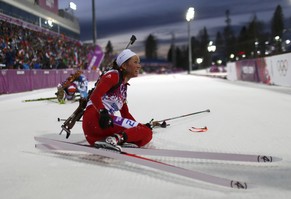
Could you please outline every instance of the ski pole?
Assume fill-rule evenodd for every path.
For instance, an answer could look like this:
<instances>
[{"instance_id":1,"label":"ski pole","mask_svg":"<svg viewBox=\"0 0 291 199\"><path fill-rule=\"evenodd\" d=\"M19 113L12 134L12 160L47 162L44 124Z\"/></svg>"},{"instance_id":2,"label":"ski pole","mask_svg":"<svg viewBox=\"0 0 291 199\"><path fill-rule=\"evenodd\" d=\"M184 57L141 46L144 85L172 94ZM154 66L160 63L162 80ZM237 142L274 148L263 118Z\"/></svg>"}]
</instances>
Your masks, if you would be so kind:
<instances>
[{"instance_id":1,"label":"ski pole","mask_svg":"<svg viewBox=\"0 0 291 199\"><path fill-rule=\"evenodd\" d=\"M53 100L58 98L56 97L49 97L45 98L41 98L31 99L24 100L21 102L31 102L40 101ZM80 97L80 95L75 95L75 97Z\"/></svg>"},{"instance_id":2,"label":"ski pole","mask_svg":"<svg viewBox=\"0 0 291 199\"><path fill-rule=\"evenodd\" d=\"M46 98L42 98L32 99L23 100L22 102L28 102L41 101L50 100L57 99L57 97L50 97Z\"/></svg>"},{"instance_id":3,"label":"ski pole","mask_svg":"<svg viewBox=\"0 0 291 199\"><path fill-rule=\"evenodd\" d=\"M206 112L210 112L209 108L208 110L207 108L206 110L195 112L179 116L174 117L161 120L157 121L154 122L163 122L172 120L181 118L186 117L193 115L194 115Z\"/></svg>"},{"instance_id":4,"label":"ski pole","mask_svg":"<svg viewBox=\"0 0 291 199\"><path fill-rule=\"evenodd\" d=\"M67 119L61 118L57 118L58 123L59 122L68 120ZM82 120L78 120L75 122L82 122Z\"/></svg>"},{"instance_id":5,"label":"ski pole","mask_svg":"<svg viewBox=\"0 0 291 199\"><path fill-rule=\"evenodd\" d=\"M159 126L163 128L164 128L169 125L165 123L167 122L165 121L168 121L181 118L186 117L193 115L199 114L201 113L210 112L210 110L208 109L206 110L200 111L187 114L179 116L174 117L161 120L157 121L153 121L153 119L149 122L154 124L154 126ZM57 117L58 122L62 121L66 121L66 119L58 118ZM82 120L76 120L76 122L82 122ZM127 120L129 119L125 118L123 119L127 119Z\"/></svg>"}]
</instances>

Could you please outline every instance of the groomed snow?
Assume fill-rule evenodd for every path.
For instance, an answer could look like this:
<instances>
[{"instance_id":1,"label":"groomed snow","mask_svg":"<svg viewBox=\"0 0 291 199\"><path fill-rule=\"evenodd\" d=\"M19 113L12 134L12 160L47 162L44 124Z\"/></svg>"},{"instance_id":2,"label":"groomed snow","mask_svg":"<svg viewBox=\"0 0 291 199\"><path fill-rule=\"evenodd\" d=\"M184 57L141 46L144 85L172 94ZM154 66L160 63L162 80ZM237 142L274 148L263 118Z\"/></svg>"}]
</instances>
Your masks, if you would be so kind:
<instances>
[{"instance_id":1,"label":"groomed snow","mask_svg":"<svg viewBox=\"0 0 291 199\"><path fill-rule=\"evenodd\" d=\"M0 153L1 157L0 170L0 188L1 198L18 199L38 199L67 198L71 199L122 198L158 199L165 198L171 199L210 198L250 198L254 199L269 198L290 198L291 194L291 125L290 121L291 109L291 88L287 88L242 82L231 82L227 80L183 74L173 74L169 75L146 75L130 80L131 85L128 90L128 103L131 112L139 122L145 123L153 119L158 120L207 109L211 112L171 121L170 126L165 129L154 129L154 137L148 147L220 152L258 154L271 155L283 158L283 161L269 164L247 163L219 162L178 158L167 158L163 157L155 159L189 169L227 178L248 182L250 188L246 190L238 190L225 188L197 181L138 165L102 157L71 152L55 153L47 153L35 149L34 136L50 136L55 138L64 139L65 134L59 135L61 122L56 121L58 117L66 119L77 107L79 103L67 103L63 105L50 101L22 102L22 100L47 97L52 97L57 89L53 88L0 96L1 121L0 130ZM80 123L76 123L69 140L84 140ZM188 130L192 126L201 127L207 126L209 130L205 133L193 133ZM94 86L92 81L89 86Z\"/></svg>"}]
</instances>

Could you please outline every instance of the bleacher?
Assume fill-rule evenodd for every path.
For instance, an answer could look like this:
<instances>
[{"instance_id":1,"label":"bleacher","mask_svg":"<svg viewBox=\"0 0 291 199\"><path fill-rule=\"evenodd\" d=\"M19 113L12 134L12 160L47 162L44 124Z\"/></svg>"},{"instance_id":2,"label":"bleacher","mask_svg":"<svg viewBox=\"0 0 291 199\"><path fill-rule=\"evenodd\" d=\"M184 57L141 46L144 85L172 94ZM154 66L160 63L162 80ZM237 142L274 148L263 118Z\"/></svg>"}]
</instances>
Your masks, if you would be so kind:
<instances>
[{"instance_id":1,"label":"bleacher","mask_svg":"<svg viewBox=\"0 0 291 199\"><path fill-rule=\"evenodd\" d=\"M95 47L93 44L83 44L77 39L80 35L79 24L78 20L66 19L56 14L46 10L36 4L31 0L16 0L12 1L2 0L0 2L0 84L0 94L18 92L55 86L73 72L72 70L87 69L88 63L87 57L89 53L93 51ZM97 71L87 71L88 78L89 82L95 80L99 74ZM53 24L45 24L49 19L53 19Z\"/></svg>"}]
</instances>

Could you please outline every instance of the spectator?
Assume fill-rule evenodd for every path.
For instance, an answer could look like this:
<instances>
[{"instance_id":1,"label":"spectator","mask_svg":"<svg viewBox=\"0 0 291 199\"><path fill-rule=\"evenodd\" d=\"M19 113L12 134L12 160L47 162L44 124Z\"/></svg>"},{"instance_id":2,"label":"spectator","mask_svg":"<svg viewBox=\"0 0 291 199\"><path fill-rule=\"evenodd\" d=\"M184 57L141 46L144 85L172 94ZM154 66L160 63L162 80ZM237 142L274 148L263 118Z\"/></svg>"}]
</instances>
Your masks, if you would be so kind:
<instances>
[{"instance_id":1,"label":"spectator","mask_svg":"<svg viewBox=\"0 0 291 199\"><path fill-rule=\"evenodd\" d=\"M13 50L9 45L8 48L5 49L5 64L8 69L13 69L13 68L15 64L15 54Z\"/></svg>"},{"instance_id":2,"label":"spectator","mask_svg":"<svg viewBox=\"0 0 291 199\"><path fill-rule=\"evenodd\" d=\"M6 21L0 20L0 62L5 64L8 69L19 68L19 63L25 63L24 67L35 68L51 69L60 68L85 68L86 59L88 52L95 46L91 45L83 45L79 42L68 38L63 35L55 35L57 33L39 32L12 24Z\"/></svg>"}]
</instances>

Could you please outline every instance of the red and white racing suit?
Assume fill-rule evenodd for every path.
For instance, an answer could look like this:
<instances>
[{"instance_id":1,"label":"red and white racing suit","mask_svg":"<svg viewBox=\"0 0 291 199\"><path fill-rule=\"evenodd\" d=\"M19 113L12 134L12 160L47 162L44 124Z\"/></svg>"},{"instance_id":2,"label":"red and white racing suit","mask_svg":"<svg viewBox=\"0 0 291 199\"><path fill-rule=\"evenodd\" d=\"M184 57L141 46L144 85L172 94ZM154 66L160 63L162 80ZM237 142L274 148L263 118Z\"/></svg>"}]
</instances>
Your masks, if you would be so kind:
<instances>
[{"instance_id":1,"label":"red and white racing suit","mask_svg":"<svg viewBox=\"0 0 291 199\"><path fill-rule=\"evenodd\" d=\"M114 115L115 112L120 111L121 117L130 119L135 121L134 117L130 113L126 102L127 92L128 83L121 83L117 88L110 92L110 89L119 84L119 72L116 70L111 70L104 74L100 79L94 90L91 95L86 109L83 116L83 123L82 125L85 136L87 140L90 145L94 145L94 141L104 140L108 136L118 133L124 132L127 136L127 142L133 143L141 147L148 143L152 138L152 130L143 124L139 124L138 126L127 129L123 127L115 125L111 127L103 129L99 126L99 110L103 109L107 109L110 115Z\"/></svg>"}]
</instances>

